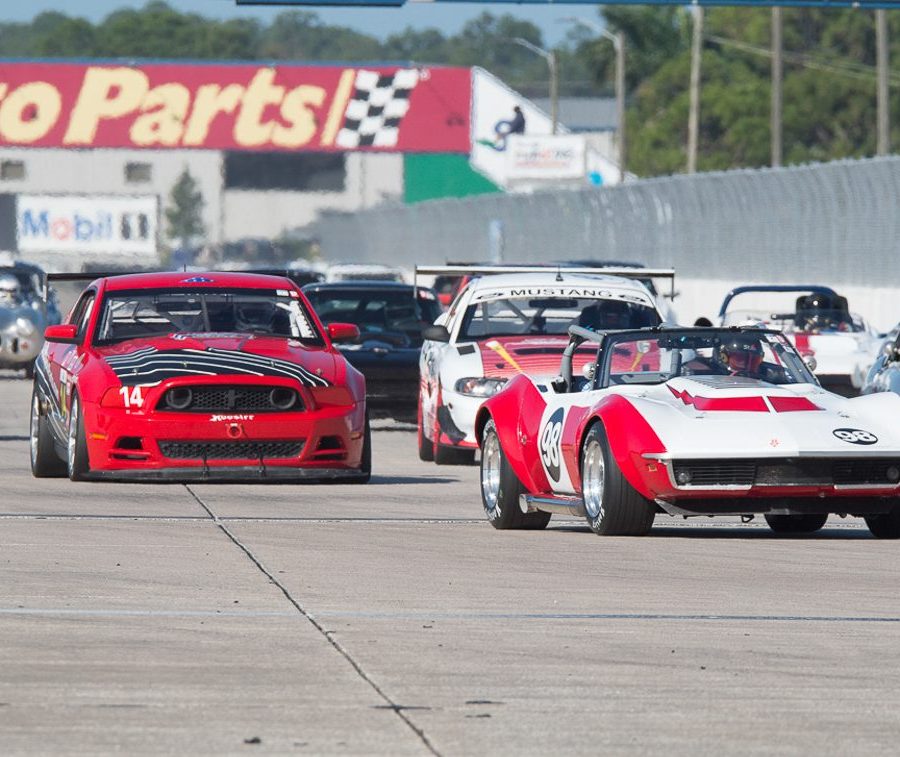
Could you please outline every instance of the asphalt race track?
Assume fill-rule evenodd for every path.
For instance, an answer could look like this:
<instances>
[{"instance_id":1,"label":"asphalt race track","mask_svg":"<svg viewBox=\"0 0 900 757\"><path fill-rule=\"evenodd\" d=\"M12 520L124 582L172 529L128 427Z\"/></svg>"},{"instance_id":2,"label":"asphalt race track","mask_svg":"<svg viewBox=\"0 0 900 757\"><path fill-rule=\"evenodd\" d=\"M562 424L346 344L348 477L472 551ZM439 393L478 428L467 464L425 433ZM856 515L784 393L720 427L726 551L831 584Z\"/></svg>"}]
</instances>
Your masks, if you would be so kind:
<instances>
[{"instance_id":1,"label":"asphalt race track","mask_svg":"<svg viewBox=\"0 0 900 757\"><path fill-rule=\"evenodd\" d=\"M599 538L576 520L555 517L545 532L497 532L482 519L476 468L439 467L416 460L414 432L384 424L374 435L374 477L369 486L79 484L32 478L28 466L29 383L5 373L0 378L0 749L5 754L195 753L200 754L597 754L646 752L673 754L858 754L895 752L900 734L900 543L871 539L862 522L834 518L815 538L775 538L763 523L661 519L647 538Z\"/></svg>"}]
</instances>

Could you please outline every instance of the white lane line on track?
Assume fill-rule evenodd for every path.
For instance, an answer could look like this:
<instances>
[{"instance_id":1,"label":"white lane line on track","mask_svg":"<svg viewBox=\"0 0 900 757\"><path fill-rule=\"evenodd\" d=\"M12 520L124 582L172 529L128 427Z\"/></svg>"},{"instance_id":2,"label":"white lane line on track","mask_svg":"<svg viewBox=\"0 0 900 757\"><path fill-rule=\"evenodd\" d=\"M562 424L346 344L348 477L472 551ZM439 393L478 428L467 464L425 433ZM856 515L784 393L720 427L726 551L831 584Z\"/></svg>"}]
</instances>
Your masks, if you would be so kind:
<instances>
[{"instance_id":1,"label":"white lane line on track","mask_svg":"<svg viewBox=\"0 0 900 757\"><path fill-rule=\"evenodd\" d=\"M217 610L195 611L148 610L119 610L88 608L40 608L18 607L0 607L0 616L19 616L23 615L38 616L116 617L153 617L168 618L219 617L246 618L295 618L297 613L289 612Z\"/></svg>"},{"instance_id":2,"label":"white lane line on track","mask_svg":"<svg viewBox=\"0 0 900 757\"><path fill-rule=\"evenodd\" d=\"M772 622L849 623L900 623L900 617L856 616L776 615L689 614L645 613L566 613L562 612L542 613L430 613L426 612L408 613L389 613L346 611L323 611L317 614L322 618L341 619L362 619L395 621L404 620L419 622L425 620L467 621L476 620L537 620L614 620L637 621L716 622Z\"/></svg>"},{"instance_id":3,"label":"white lane line on track","mask_svg":"<svg viewBox=\"0 0 900 757\"><path fill-rule=\"evenodd\" d=\"M266 523L270 522L285 523L294 522L308 524L355 524L368 525L399 524L408 525L412 524L435 525L469 525L486 523L483 519L462 519L384 518L361 517L357 518L325 518L277 516L273 517L257 516L221 516L217 519L223 522L253 522ZM181 522L186 521L207 522L210 518L201 516L147 516L100 514L91 515L15 513L0 513L0 520L61 520L65 521L90 520Z\"/></svg>"},{"instance_id":4,"label":"white lane line on track","mask_svg":"<svg viewBox=\"0 0 900 757\"><path fill-rule=\"evenodd\" d=\"M223 532L232 543L240 549L270 582L278 588L290 603L350 665L361 679L370 686L387 705L386 709L393 711L410 729L429 752L437 757L441 757L440 753L433 745L422 729L414 724L402 705L396 702L382 689L343 645L339 643L311 613L306 610L303 606L262 562L259 558L228 529L224 522L194 491L189 485L185 485L185 489L208 514L213 523Z\"/></svg>"}]
</instances>

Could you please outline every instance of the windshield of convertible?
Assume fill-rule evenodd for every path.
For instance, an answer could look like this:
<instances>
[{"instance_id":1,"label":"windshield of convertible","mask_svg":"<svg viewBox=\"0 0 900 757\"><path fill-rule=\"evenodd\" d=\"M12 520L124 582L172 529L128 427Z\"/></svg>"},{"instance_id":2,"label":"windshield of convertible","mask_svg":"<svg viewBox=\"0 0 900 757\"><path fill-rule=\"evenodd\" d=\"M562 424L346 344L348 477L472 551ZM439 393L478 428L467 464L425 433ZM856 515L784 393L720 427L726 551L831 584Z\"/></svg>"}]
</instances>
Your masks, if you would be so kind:
<instances>
[{"instance_id":1,"label":"windshield of convertible","mask_svg":"<svg viewBox=\"0 0 900 757\"><path fill-rule=\"evenodd\" d=\"M570 325L577 325L599 331L635 328L659 325L660 319L655 309L647 304L615 297L581 296L515 296L513 291L482 295L466 309L459 333L460 340L500 336L535 335L566 335Z\"/></svg>"},{"instance_id":2,"label":"windshield of convertible","mask_svg":"<svg viewBox=\"0 0 900 757\"><path fill-rule=\"evenodd\" d=\"M309 344L322 345L323 341L304 308L297 293L291 290L233 289L215 289L191 290L177 288L169 290L144 290L111 292L106 295L95 339L97 344L109 344L130 339L164 336L174 334L195 334L202 337L211 334L249 334L297 339Z\"/></svg>"},{"instance_id":3,"label":"windshield of convertible","mask_svg":"<svg viewBox=\"0 0 900 757\"><path fill-rule=\"evenodd\" d=\"M660 334L611 334L604 343L601 386L628 384L658 384L677 377L693 377L701 382L710 381L719 386L745 386L748 380L779 384L816 383L801 357L782 334L752 329L738 331L718 330L686 332L673 331Z\"/></svg>"}]
</instances>

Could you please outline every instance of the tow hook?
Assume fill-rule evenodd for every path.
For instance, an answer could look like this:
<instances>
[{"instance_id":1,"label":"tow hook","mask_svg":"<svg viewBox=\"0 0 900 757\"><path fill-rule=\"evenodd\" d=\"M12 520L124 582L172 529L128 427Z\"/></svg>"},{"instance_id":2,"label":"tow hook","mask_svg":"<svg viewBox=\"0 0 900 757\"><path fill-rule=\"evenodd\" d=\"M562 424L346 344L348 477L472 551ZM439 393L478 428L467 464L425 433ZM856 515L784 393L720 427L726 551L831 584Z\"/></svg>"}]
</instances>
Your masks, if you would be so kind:
<instances>
[{"instance_id":1,"label":"tow hook","mask_svg":"<svg viewBox=\"0 0 900 757\"><path fill-rule=\"evenodd\" d=\"M741 520L741 522L746 524L754 520L755 516L756 515L750 514L748 515L746 514L740 516Z\"/></svg>"}]
</instances>

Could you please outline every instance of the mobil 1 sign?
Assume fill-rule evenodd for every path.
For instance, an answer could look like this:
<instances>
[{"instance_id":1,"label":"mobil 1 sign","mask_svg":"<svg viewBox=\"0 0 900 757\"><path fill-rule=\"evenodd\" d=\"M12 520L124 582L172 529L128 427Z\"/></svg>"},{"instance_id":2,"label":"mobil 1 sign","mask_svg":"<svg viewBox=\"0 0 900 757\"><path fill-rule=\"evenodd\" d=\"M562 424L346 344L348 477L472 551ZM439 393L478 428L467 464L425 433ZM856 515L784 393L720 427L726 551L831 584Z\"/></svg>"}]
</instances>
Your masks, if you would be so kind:
<instances>
[{"instance_id":1,"label":"mobil 1 sign","mask_svg":"<svg viewBox=\"0 0 900 757\"><path fill-rule=\"evenodd\" d=\"M107 253L156 256L157 250L158 198L154 196L53 195L19 194L16 203L17 227L17 245L20 253L74 252L81 253Z\"/></svg>"}]
</instances>

